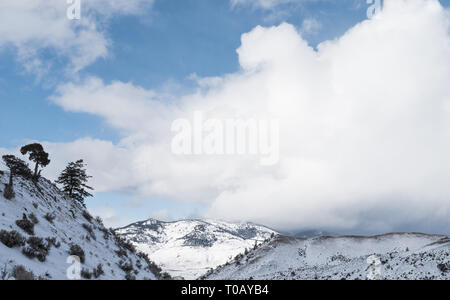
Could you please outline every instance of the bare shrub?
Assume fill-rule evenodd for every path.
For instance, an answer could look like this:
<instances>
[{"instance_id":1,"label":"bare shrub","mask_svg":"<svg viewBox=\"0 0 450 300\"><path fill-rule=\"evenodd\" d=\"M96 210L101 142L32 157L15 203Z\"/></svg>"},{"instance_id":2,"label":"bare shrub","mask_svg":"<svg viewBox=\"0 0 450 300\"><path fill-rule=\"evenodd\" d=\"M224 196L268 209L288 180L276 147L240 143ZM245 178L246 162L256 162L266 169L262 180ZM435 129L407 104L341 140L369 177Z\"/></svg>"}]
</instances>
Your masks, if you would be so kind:
<instances>
[{"instance_id":1,"label":"bare shrub","mask_svg":"<svg viewBox=\"0 0 450 300\"><path fill-rule=\"evenodd\" d=\"M18 232L14 230L9 232L4 230L0 230L0 240L3 244L9 248L20 247L25 245L25 238Z\"/></svg>"},{"instance_id":2,"label":"bare shrub","mask_svg":"<svg viewBox=\"0 0 450 300\"><path fill-rule=\"evenodd\" d=\"M98 266L93 270L93 274L94 278L98 278L104 274L104 272L102 264L98 264Z\"/></svg>"},{"instance_id":3,"label":"bare shrub","mask_svg":"<svg viewBox=\"0 0 450 300\"><path fill-rule=\"evenodd\" d=\"M85 219L90 223L92 223L92 221L93 217L90 215L88 211L84 210L82 214Z\"/></svg>"},{"instance_id":4,"label":"bare shrub","mask_svg":"<svg viewBox=\"0 0 450 300\"><path fill-rule=\"evenodd\" d=\"M125 276L125 280L129 281L133 281L136 280L136 277L133 275L129 273L128 272Z\"/></svg>"},{"instance_id":5,"label":"bare shrub","mask_svg":"<svg viewBox=\"0 0 450 300\"><path fill-rule=\"evenodd\" d=\"M46 238L47 244L47 246L50 250L51 246L55 246L53 247L58 248L61 246L61 243L57 241L55 237L48 237Z\"/></svg>"},{"instance_id":6,"label":"bare shrub","mask_svg":"<svg viewBox=\"0 0 450 300\"><path fill-rule=\"evenodd\" d=\"M84 268L82 269L80 274L82 278L87 279L91 279L92 277L92 273L87 269Z\"/></svg>"},{"instance_id":7,"label":"bare shrub","mask_svg":"<svg viewBox=\"0 0 450 300\"><path fill-rule=\"evenodd\" d=\"M82 224L82 227L88 232L92 239L96 240L96 237L93 231L93 230L92 226L91 226L87 224Z\"/></svg>"},{"instance_id":8,"label":"bare shrub","mask_svg":"<svg viewBox=\"0 0 450 300\"><path fill-rule=\"evenodd\" d=\"M136 253L136 249L134 245L130 242L123 238L116 235L115 234L116 241L119 247L119 248L127 250L131 252L132 253Z\"/></svg>"},{"instance_id":9,"label":"bare shrub","mask_svg":"<svg viewBox=\"0 0 450 300\"><path fill-rule=\"evenodd\" d=\"M34 274L31 272L26 270L24 266L18 265L20 266L15 266L12 272L12 276L17 280L26 280L28 281L35 280Z\"/></svg>"},{"instance_id":10,"label":"bare shrub","mask_svg":"<svg viewBox=\"0 0 450 300\"><path fill-rule=\"evenodd\" d=\"M44 243L44 239L37 237L30 237L27 241L28 246L24 248L23 247L22 253L26 256L32 259L36 258L41 262L45 262L46 258L49 253L50 247L48 244Z\"/></svg>"},{"instance_id":11,"label":"bare shrub","mask_svg":"<svg viewBox=\"0 0 450 300\"><path fill-rule=\"evenodd\" d=\"M16 225L27 233L31 235L34 235L34 224L29 220L25 214L23 214L23 219L21 220L16 220Z\"/></svg>"},{"instance_id":12,"label":"bare shrub","mask_svg":"<svg viewBox=\"0 0 450 300\"><path fill-rule=\"evenodd\" d=\"M47 213L44 217L49 223L53 224L53 222L56 217L54 214Z\"/></svg>"},{"instance_id":13,"label":"bare shrub","mask_svg":"<svg viewBox=\"0 0 450 300\"><path fill-rule=\"evenodd\" d=\"M148 255L142 252L138 252L137 255L140 258L144 260L147 264L147 269L151 271L157 278L165 280L170 280L173 278L167 273L163 273L161 268L155 263L149 259Z\"/></svg>"},{"instance_id":14,"label":"bare shrub","mask_svg":"<svg viewBox=\"0 0 450 300\"><path fill-rule=\"evenodd\" d=\"M81 263L84 263L85 261L85 253L83 249L78 245L74 244L72 244L70 248L69 254L75 256L79 257Z\"/></svg>"},{"instance_id":15,"label":"bare shrub","mask_svg":"<svg viewBox=\"0 0 450 300\"><path fill-rule=\"evenodd\" d=\"M120 249L116 251L116 254L120 257L128 257L127 253L124 249Z\"/></svg>"},{"instance_id":16,"label":"bare shrub","mask_svg":"<svg viewBox=\"0 0 450 300\"><path fill-rule=\"evenodd\" d=\"M34 213L30 213L32 214L28 214L30 215L28 216L31 222L36 225L37 223L38 225L39 221L35 214Z\"/></svg>"},{"instance_id":17,"label":"bare shrub","mask_svg":"<svg viewBox=\"0 0 450 300\"><path fill-rule=\"evenodd\" d=\"M104 226L103 221L101 218L102 217L97 216L95 219L96 223L101 226Z\"/></svg>"},{"instance_id":18,"label":"bare shrub","mask_svg":"<svg viewBox=\"0 0 450 300\"><path fill-rule=\"evenodd\" d=\"M119 262L119 266L124 272L129 273L133 271L134 269L133 265L131 261L127 262L126 262L122 260Z\"/></svg>"}]
</instances>

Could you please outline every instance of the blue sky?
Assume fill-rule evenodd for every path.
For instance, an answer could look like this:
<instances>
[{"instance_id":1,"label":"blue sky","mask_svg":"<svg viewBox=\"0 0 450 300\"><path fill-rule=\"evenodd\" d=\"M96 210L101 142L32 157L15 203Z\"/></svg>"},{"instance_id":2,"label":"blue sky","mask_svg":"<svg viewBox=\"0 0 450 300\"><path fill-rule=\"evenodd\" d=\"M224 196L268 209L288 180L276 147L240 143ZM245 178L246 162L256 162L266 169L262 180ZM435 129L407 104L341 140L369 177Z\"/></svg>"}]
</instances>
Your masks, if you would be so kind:
<instances>
[{"instance_id":1,"label":"blue sky","mask_svg":"<svg viewBox=\"0 0 450 300\"><path fill-rule=\"evenodd\" d=\"M107 84L113 81L129 82L146 89L175 94L183 94L195 88L195 82L189 77L193 74L202 77L220 76L240 70L236 49L241 45L241 35L252 30L256 25L271 26L286 22L293 24L301 32L305 20L315 20L319 26L310 32L303 32L303 38L314 47L321 42L339 37L355 24L366 19L367 0L313 1L301 1L266 9L244 5L232 7L228 0L155 0L154 5L138 15L113 15L101 29L111 43L106 57L100 57L75 74L67 73L68 57L56 56L52 48L39 50L40 59L51 63L50 69L42 75L26 70L18 58L15 47L6 43L0 46L0 97L2 104L0 111L0 128L9 129L0 131L0 148L14 148L29 140L63 143L86 137L117 142L122 138L121 132L112 128L100 116L66 111L49 100L58 85L92 76L100 78ZM172 218L201 216L204 206L200 203L183 203L156 197L144 202L123 190L119 192L97 193L94 198L88 200L88 207L93 210L108 207L120 212L123 222L144 219L156 212L167 210ZM448 8L450 1L441 0L442 4Z\"/></svg>"},{"instance_id":2,"label":"blue sky","mask_svg":"<svg viewBox=\"0 0 450 300\"><path fill-rule=\"evenodd\" d=\"M305 19L314 18L321 24L321 28L311 34L306 34L305 38L314 46L322 41L340 36L349 28L358 22L365 19L367 6L363 0L321 1L299 5L291 4L268 10L238 6L233 8L227 0L160 0L141 16L116 16L108 26L107 36L113 41L109 57L99 59L86 68L79 72L79 76L95 75L107 82L115 80L130 82L148 89L178 89L184 91L194 85L189 75L196 74L201 77L218 76L237 71L239 67L236 51L240 44L241 34L248 32L257 25L270 26L286 22L296 25L300 29ZM12 130L0 134L1 147L15 147L24 139L66 142L86 136L117 141L117 133L104 124L101 119L84 114L65 112L59 107L49 102L48 97L52 95L57 84L68 79L64 74L67 61L63 59L54 59L51 52L43 54L53 63L51 73L39 79L35 74L26 72L15 56L16 52L13 47L2 47L0 54L0 97L9 103L1 109L0 127L7 127L12 121L16 124Z\"/></svg>"}]
</instances>

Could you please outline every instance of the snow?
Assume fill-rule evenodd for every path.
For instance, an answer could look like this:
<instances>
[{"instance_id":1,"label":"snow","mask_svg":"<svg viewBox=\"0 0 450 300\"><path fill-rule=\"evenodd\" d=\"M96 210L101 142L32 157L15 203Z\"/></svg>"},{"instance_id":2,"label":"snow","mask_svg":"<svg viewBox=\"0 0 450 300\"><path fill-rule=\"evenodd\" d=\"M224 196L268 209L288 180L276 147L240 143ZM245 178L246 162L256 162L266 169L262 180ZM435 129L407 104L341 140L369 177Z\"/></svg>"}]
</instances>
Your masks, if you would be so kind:
<instances>
[{"instance_id":1,"label":"snow","mask_svg":"<svg viewBox=\"0 0 450 300\"><path fill-rule=\"evenodd\" d=\"M450 279L450 237L441 235L429 235L417 233L395 233L369 237L359 236L300 238L287 237L265 227L249 223L232 223L210 220L186 220L174 222L162 222L151 219L118 229L116 233L127 239L170 274L176 278L222 280L259 279L366 279L371 266L367 258L374 257L381 263L377 266L381 279ZM127 273L119 267L120 263L131 263L133 267L132 275L139 279L158 279L141 256L120 246L118 240L96 219L88 220L83 216L84 210L78 203L66 198L56 186L42 177L36 187L32 182L16 178L14 183L16 196L13 200L3 198L4 185L8 182L8 172L0 176L0 230L17 231L27 238L31 236L16 225L16 220L21 220L24 213L28 216L33 213L39 221L34 227L35 237L54 238L62 245L58 248L53 245L44 263L27 257L22 252L23 247L9 248L0 242L0 279L12 279L12 268L21 265L33 273L36 279L67 279L66 272L71 265L67 263L70 244L80 245L86 255L86 260L81 267L91 271L101 263L105 274L97 279L126 279ZM53 224L45 219L47 212L56 215ZM94 239L90 234L82 225L92 226ZM126 257L116 253L121 249L127 253ZM246 249L251 251L240 256ZM260 245L253 250L255 244Z\"/></svg>"},{"instance_id":2,"label":"snow","mask_svg":"<svg viewBox=\"0 0 450 300\"><path fill-rule=\"evenodd\" d=\"M21 253L22 248L9 248L0 242L0 273L4 273L0 279L12 279L11 274L14 267L21 265L34 274L35 278L64 280L68 279L66 275L67 270L71 265L67 261L71 244L77 244L85 251L86 260L82 267L91 271L102 263L104 274L99 279L107 280L124 279L126 274L119 266L120 261L131 262L137 272L136 279L156 279L155 275L148 269L146 263L134 253L127 251L128 258L118 256L116 252L119 248L117 241L110 232L106 238L104 232L108 232L100 222L93 218L90 223L83 215L84 209L77 203L68 199L49 181L43 178L39 179L38 188L31 182L18 178L14 178L14 186L16 197L10 201L3 197L4 186L8 181L9 174L5 172L0 178L0 230L12 231L16 230L26 238L31 237L17 226L15 221L21 219L24 214L28 215L33 213L40 222L34 226L34 236L44 238L53 237L62 245L58 248L52 246L45 262L40 262L36 258L30 259ZM95 239L86 237L90 234L83 228L83 224L87 224L92 227ZM43 217L48 213L54 214L55 218L52 224ZM143 264L141 270L135 265Z\"/></svg>"},{"instance_id":3,"label":"snow","mask_svg":"<svg viewBox=\"0 0 450 300\"><path fill-rule=\"evenodd\" d=\"M450 279L450 270L440 269L439 266L450 267L450 241L447 236L413 233L395 233L370 237L323 237L308 239L291 238L283 236L279 236L255 250L250 252L237 262L232 262L222 266L206 275L203 279L217 280L266 279L279 279L283 280L296 279L308 280L317 279L329 279L333 280L348 279L367 279L369 266L368 259L374 255L380 262L379 269L380 279Z\"/></svg>"},{"instance_id":4,"label":"snow","mask_svg":"<svg viewBox=\"0 0 450 300\"><path fill-rule=\"evenodd\" d=\"M259 244L277 232L264 227L249 223L232 223L210 220L186 220L174 222L162 222L151 219L146 221L135 223L123 228L115 230L135 245L141 251L148 254L164 271L175 277L182 277L186 279L196 279L210 270L230 260L247 249L253 248L255 244Z\"/></svg>"}]
</instances>

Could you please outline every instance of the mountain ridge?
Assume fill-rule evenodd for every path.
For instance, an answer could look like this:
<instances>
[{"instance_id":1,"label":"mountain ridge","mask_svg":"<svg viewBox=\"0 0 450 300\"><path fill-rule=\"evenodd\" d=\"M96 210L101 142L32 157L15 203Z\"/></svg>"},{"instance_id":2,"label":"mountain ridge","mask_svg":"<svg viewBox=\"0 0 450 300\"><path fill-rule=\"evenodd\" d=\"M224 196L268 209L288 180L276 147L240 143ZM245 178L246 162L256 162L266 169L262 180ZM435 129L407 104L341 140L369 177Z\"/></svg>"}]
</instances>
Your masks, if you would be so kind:
<instances>
[{"instance_id":1,"label":"mountain ridge","mask_svg":"<svg viewBox=\"0 0 450 300\"><path fill-rule=\"evenodd\" d=\"M162 269L173 276L189 279L195 279L212 269L230 260L236 255L263 242L272 236L279 233L263 226L247 222L233 223L208 219L190 219L166 222L153 219L143 220L115 229L118 234L126 239L141 251L151 256L154 261L159 264Z\"/></svg>"},{"instance_id":2,"label":"mountain ridge","mask_svg":"<svg viewBox=\"0 0 450 300\"><path fill-rule=\"evenodd\" d=\"M308 280L323 279L327 280L396 279L450 279L450 238L445 235L414 233L389 233L372 236L340 236L336 237L326 236L314 238L298 238L279 235L249 252L239 256L234 260L216 268L200 278L210 280L241 280L246 279L269 280ZM375 271L374 275L368 271Z\"/></svg>"}]
</instances>

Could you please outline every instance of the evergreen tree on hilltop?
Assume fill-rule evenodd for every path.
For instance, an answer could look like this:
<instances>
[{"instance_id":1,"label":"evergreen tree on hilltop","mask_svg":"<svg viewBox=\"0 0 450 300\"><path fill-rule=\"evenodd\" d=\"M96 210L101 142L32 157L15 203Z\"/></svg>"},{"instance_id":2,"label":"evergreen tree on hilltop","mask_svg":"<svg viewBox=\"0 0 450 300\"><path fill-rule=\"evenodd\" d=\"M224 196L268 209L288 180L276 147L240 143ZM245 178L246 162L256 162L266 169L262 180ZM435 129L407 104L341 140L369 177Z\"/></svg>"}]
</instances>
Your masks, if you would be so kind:
<instances>
[{"instance_id":1,"label":"evergreen tree on hilltop","mask_svg":"<svg viewBox=\"0 0 450 300\"><path fill-rule=\"evenodd\" d=\"M39 165L42 167L46 167L50 162L49 158L49 154L45 152L41 144L35 143L34 144L30 144L22 147L20 151L21 151L22 155L25 155L29 153L29 160L35 162L35 166L34 173L33 177L36 179L40 176L40 171L38 172Z\"/></svg>"},{"instance_id":2,"label":"evergreen tree on hilltop","mask_svg":"<svg viewBox=\"0 0 450 300\"><path fill-rule=\"evenodd\" d=\"M27 163L13 155L3 155L2 158L5 164L9 169L10 171L9 184L5 186L4 197L7 199L11 199L15 197L13 182L13 177L18 176L28 179L32 178L32 172L29 168Z\"/></svg>"},{"instance_id":3,"label":"evergreen tree on hilltop","mask_svg":"<svg viewBox=\"0 0 450 300\"><path fill-rule=\"evenodd\" d=\"M70 162L64 170L60 175L56 183L63 185L63 192L69 197L81 203L85 208L84 198L93 196L86 190L92 190L94 189L86 184L92 176L88 176L86 172L85 165L83 160L79 160L75 162Z\"/></svg>"}]
</instances>

